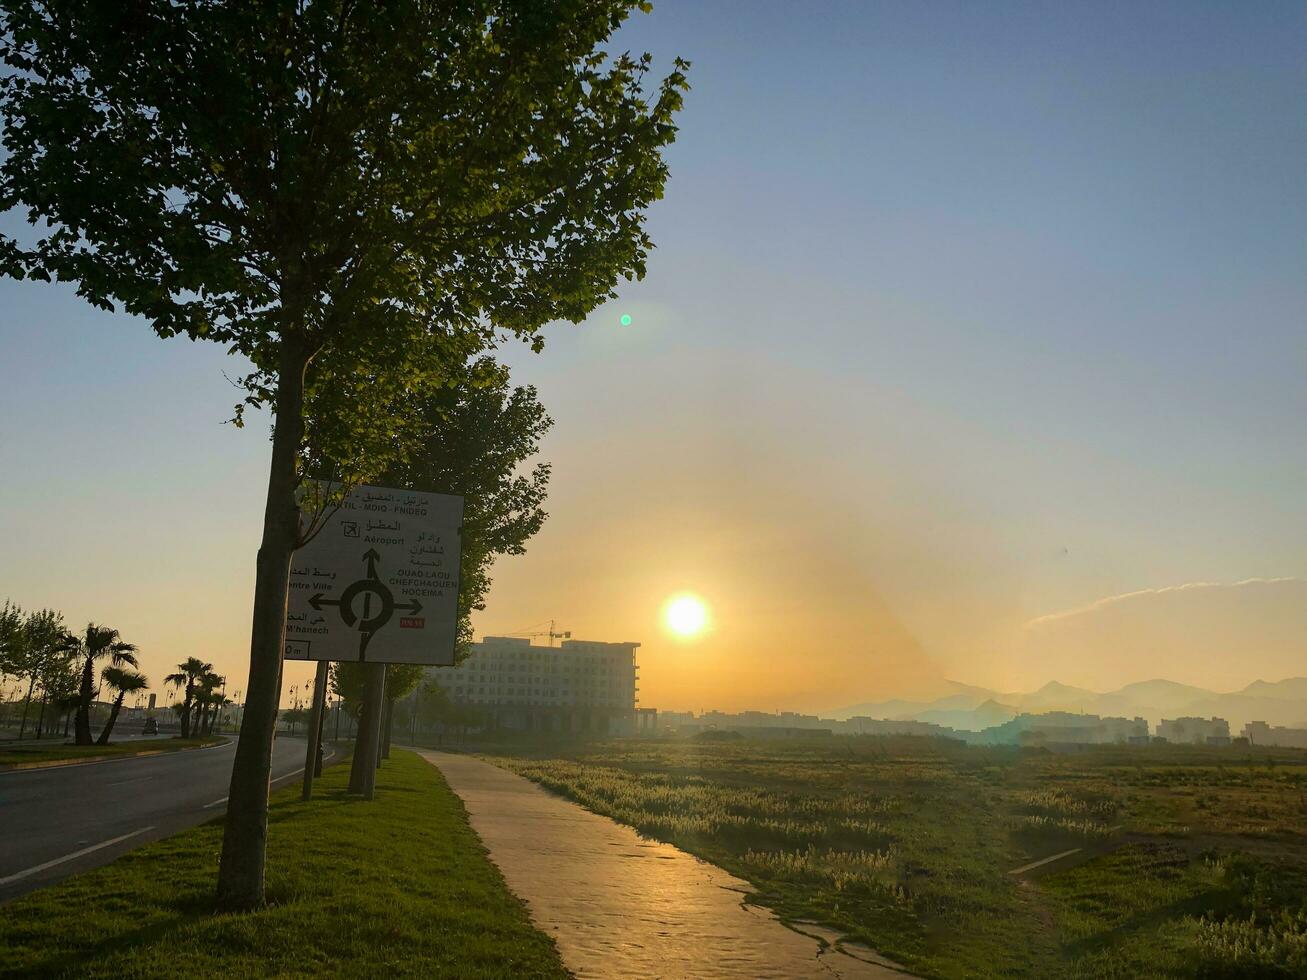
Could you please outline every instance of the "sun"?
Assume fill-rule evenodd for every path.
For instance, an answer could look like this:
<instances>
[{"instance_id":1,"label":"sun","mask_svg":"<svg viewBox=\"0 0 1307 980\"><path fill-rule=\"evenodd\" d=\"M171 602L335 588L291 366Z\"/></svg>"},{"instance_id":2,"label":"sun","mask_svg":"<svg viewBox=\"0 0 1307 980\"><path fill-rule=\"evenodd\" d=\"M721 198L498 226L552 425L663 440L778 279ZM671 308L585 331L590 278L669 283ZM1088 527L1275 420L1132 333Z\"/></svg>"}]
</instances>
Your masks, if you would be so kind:
<instances>
[{"instance_id":1,"label":"sun","mask_svg":"<svg viewBox=\"0 0 1307 980\"><path fill-rule=\"evenodd\" d=\"M703 633L707 627L709 617L707 605L701 598L691 593L680 593L669 598L664 605L662 615L664 625L675 636L687 639L695 637Z\"/></svg>"}]
</instances>

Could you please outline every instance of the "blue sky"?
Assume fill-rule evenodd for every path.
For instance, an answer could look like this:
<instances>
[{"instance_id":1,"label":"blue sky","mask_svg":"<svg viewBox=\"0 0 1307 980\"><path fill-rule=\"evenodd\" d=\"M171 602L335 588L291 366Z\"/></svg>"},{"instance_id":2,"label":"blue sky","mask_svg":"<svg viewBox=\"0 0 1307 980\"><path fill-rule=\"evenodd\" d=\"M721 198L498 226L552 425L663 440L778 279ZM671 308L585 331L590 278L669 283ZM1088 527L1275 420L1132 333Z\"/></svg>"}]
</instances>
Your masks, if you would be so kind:
<instances>
[{"instance_id":1,"label":"blue sky","mask_svg":"<svg viewBox=\"0 0 1307 980\"><path fill-rule=\"evenodd\" d=\"M559 423L545 450L556 466L551 521L526 557L502 566L483 628L504 631L554 616L595 638L644 640L646 690L668 708L708 702L807 707L882 693L838 684L851 671L899 679L889 662L999 686L1068 679L1082 666L1050 657L1039 669L1017 655L1023 622L1117 594L1197 582L1307 576L1307 430L1307 194L1301 174L1307 154L1307 7L1285 3L747 3L662 1L622 31L620 44L695 65L666 197L653 211L650 274L580 328L559 324L541 356L506 351L522 380L534 383ZM240 372L215 346L154 339L145 325L87 309L59 287L0 281L0 440L7 463L0 523L0 594L133 628L169 663L199 648L241 670L267 448L261 421L241 432L220 425L237 396L220 374ZM690 648L658 632L658 602L681 587L698 591L715 608L715 632ZM749 571L764 562L806 570L776 620L760 611L770 593ZM1228 676L1177 649L1159 668L1201 684ZM828 664L794 683L796 642L804 662ZM839 656L795 639L838 636ZM874 640L891 621L901 640Z\"/></svg>"}]
</instances>

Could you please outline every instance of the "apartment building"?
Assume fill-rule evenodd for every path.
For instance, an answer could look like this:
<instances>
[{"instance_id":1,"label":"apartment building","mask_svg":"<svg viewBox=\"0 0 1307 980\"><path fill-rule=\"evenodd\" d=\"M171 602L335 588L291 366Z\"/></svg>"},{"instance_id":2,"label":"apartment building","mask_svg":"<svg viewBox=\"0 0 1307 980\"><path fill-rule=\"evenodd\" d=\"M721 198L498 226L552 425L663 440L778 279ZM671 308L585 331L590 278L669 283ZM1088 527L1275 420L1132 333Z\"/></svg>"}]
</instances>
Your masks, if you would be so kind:
<instances>
[{"instance_id":1,"label":"apartment building","mask_svg":"<svg viewBox=\"0 0 1307 980\"><path fill-rule=\"evenodd\" d=\"M472 654L459 666L431 668L428 673L458 703L482 706L491 725L512 730L625 734L634 730L638 687L636 651L641 644L632 642L615 643L566 639L559 647L535 645L527 638L489 636L474 644Z\"/></svg>"},{"instance_id":2,"label":"apartment building","mask_svg":"<svg viewBox=\"0 0 1307 980\"><path fill-rule=\"evenodd\" d=\"M1221 718L1182 717L1177 719L1162 719L1157 726L1157 736L1173 743L1220 745L1229 745L1231 740L1228 722Z\"/></svg>"}]
</instances>

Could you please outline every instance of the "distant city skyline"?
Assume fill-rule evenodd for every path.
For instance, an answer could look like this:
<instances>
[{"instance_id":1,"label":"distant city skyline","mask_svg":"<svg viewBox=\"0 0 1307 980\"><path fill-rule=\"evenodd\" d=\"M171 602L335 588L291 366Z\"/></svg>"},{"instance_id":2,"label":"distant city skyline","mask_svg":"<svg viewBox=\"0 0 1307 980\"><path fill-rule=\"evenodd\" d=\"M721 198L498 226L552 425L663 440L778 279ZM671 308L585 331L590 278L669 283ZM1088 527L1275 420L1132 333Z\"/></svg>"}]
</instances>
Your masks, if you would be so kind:
<instances>
[{"instance_id":1,"label":"distant city skyline","mask_svg":"<svg viewBox=\"0 0 1307 980\"><path fill-rule=\"evenodd\" d=\"M1104 690L1159 676L1220 690L1307 673L1307 385L1307 245L1305 8L1298 4L754 4L749 7L662 0L621 32L622 45L695 63L666 196L651 213L649 275L579 327L552 326L542 355L506 348L518 384L534 384L556 423L542 454L553 466L548 522L522 557L500 561L478 634L502 635L551 618L580 639L640 642L642 704L821 711L864 700L933 695L949 679L1001 690L1032 690L1051 680ZM254 567L269 455L266 414L240 430L221 424L242 394L224 379L245 369L215 345L157 341L144 323L86 307L68 287L0 280L0 443L5 449L0 597L114 626L139 647L154 690L181 659L199 655L244 688ZM680 639L664 628L663 607L680 592L703 598L707 629ZM312 666L287 664L283 688L306 682Z\"/></svg>"}]
</instances>

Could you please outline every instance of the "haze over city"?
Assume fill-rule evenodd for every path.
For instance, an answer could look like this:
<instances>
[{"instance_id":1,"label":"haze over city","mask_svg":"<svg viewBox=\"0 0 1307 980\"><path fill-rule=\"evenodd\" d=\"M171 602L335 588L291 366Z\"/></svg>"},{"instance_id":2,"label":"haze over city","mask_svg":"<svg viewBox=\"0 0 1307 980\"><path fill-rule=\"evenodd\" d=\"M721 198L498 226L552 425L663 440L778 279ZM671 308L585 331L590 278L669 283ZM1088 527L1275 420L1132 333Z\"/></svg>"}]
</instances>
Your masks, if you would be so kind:
<instances>
[{"instance_id":1,"label":"haze over city","mask_svg":"<svg viewBox=\"0 0 1307 980\"><path fill-rule=\"evenodd\" d=\"M1307 185L1307 6L1290 2L933 0L132 0L131 4L0 0L0 977L295 977L1060 980L1307 976Z\"/></svg>"},{"instance_id":2,"label":"haze over city","mask_svg":"<svg viewBox=\"0 0 1307 980\"><path fill-rule=\"evenodd\" d=\"M1304 13L1300 5L1065 5L982 10L964 5L819 5L794 29L791 4L752 5L746 17L724 5L666 1L621 31L621 44L696 63L665 199L652 212L650 274L576 328L550 328L543 357L509 346L515 384L534 384L556 424L540 455L553 466L547 523L522 556L500 559L479 636L548 629L548 619L581 638L640 641L641 703L673 708L829 710L860 701L937 695L945 678L1005 691L1032 690L1053 679L1102 691L1157 676L1223 691L1303 673L1307 610L1304 427L1307 416L1304 242ZM247 667L250 604L268 450L266 413L242 430L221 424L241 394L223 379L245 369L215 345L159 341L123 315L90 310L68 288L0 280L0 440L7 454L0 593L63 609L72 623L108 620L140 646L143 668L156 677L190 654L212 662L236 690ZM687 591L703 599L709 620L692 638L673 636L660 617L668 598ZM312 665L287 664L285 687L306 683Z\"/></svg>"}]
</instances>

